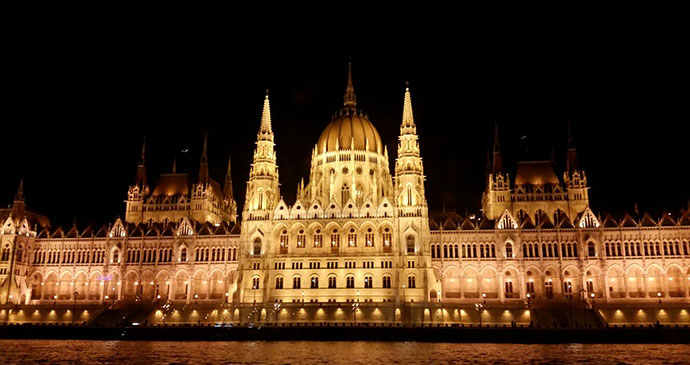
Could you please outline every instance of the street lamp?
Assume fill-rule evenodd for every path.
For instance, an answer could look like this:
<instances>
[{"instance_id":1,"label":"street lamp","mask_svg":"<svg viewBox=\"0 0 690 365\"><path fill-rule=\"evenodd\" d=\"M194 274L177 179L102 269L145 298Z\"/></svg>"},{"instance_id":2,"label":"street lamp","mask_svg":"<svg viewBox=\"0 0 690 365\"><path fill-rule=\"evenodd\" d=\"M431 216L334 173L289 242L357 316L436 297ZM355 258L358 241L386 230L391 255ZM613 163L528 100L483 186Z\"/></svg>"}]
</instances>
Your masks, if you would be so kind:
<instances>
[{"instance_id":1,"label":"street lamp","mask_svg":"<svg viewBox=\"0 0 690 365\"><path fill-rule=\"evenodd\" d=\"M279 312L281 306L280 302L275 302L274 306L275 320L276 325L277 325Z\"/></svg>"},{"instance_id":2,"label":"street lamp","mask_svg":"<svg viewBox=\"0 0 690 365\"><path fill-rule=\"evenodd\" d=\"M353 304L352 309L353 307L354 319L354 324L356 327L357 322L356 321L356 317L359 306L359 291L357 291L357 301L354 303Z\"/></svg>"},{"instance_id":3,"label":"street lamp","mask_svg":"<svg viewBox=\"0 0 690 365\"><path fill-rule=\"evenodd\" d=\"M657 293L658 299L659 304L660 304L662 303L661 298L661 294L662 296L661 292L659 292Z\"/></svg>"},{"instance_id":4,"label":"street lamp","mask_svg":"<svg viewBox=\"0 0 690 365\"><path fill-rule=\"evenodd\" d=\"M486 293L482 293L483 300L483 304L486 304Z\"/></svg>"},{"instance_id":5,"label":"street lamp","mask_svg":"<svg viewBox=\"0 0 690 365\"><path fill-rule=\"evenodd\" d=\"M476 311L479 313L479 325L481 328L482 324L482 318L483 304L479 303L475 304L475 306Z\"/></svg>"},{"instance_id":6,"label":"street lamp","mask_svg":"<svg viewBox=\"0 0 690 365\"><path fill-rule=\"evenodd\" d=\"M405 297L405 292L406 286L404 283L402 286L403 301L402 302L402 313L401 313L403 324L405 323L405 304L406 306Z\"/></svg>"}]
</instances>

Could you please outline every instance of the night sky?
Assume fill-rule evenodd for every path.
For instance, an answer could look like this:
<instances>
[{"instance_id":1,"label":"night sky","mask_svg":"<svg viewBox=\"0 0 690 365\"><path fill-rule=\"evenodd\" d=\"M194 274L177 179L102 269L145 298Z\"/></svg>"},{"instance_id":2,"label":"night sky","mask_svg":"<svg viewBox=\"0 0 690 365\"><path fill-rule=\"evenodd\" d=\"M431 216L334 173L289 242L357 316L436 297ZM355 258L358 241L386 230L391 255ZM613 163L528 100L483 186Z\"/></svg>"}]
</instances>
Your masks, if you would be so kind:
<instances>
[{"instance_id":1,"label":"night sky","mask_svg":"<svg viewBox=\"0 0 690 365\"><path fill-rule=\"evenodd\" d=\"M413 25L396 25L383 32L369 33L362 30L322 35L320 26L249 28L227 23L211 12L209 22L192 14L186 22L167 15L185 16L181 9L152 18L140 15L129 18L118 12L87 20L63 9L66 18L58 21L45 12L37 17L33 42L2 43L14 66L2 72L2 160L0 202L4 207L12 201L19 179L23 176L28 209L48 216L55 225L69 226L76 217L79 225L107 223L124 214L127 186L133 182L142 141L146 135L148 177L153 189L160 173L170 172L174 156L179 170L196 174L204 133L208 133L211 176L222 183L228 157L232 153L235 196L242 205L265 89L269 88L282 195L292 204L300 177L308 177L311 148L342 103L348 58L351 53L358 107L366 111L388 147L392 171L402 113L405 80L409 80L427 179L426 188L431 210L454 209L462 215L480 210L487 150L492 146L494 124L498 125L506 165L513 173L518 160L549 160L554 149L559 179L565 164L568 119L571 123L581 165L588 173L592 209L621 215L637 201L641 210L678 212L690 198L688 142L688 91L687 22L670 15L641 20L618 17L504 23L501 19L463 20L422 30Z\"/></svg>"}]
</instances>

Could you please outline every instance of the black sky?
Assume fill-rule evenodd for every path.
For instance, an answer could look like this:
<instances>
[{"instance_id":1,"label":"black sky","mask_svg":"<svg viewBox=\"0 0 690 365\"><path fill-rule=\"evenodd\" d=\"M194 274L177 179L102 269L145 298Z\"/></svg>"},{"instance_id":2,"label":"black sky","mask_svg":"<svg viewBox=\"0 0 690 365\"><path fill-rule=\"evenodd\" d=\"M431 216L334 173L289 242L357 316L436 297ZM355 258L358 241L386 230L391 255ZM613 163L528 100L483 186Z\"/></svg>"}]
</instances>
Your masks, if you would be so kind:
<instances>
[{"instance_id":1,"label":"black sky","mask_svg":"<svg viewBox=\"0 0 690 365\"><path fill-rule=\"evenodd\" d=\"M690 197L690 178L688 152L688 90L687 23L675 16L651 16L647 18L605 17L505 22L501 19L445 19L431 28L397 24L386 31L322 32L322 24L255 29L244 27L209 12L210 20L179 10L168 10L155 17L114 12L89 19L62 9L60 21L43 12L34 21L33 40L12 42L6 49L12 66L2 74L3 164L0 182L0 204L9 205L22 175L29 209L49 216L55 225L105 223L124 213L127 186L133 181L142 139L146 135L149 178L155 185L158 174L169 171L176 155L179 169L196 175L203 135L208 132L211 176L221 182L230 153L233 157L234 191L242 203L265 89L269 88L282 189L285 200L292 203L299 178L308 175L310 150L342 102L348 57L351 52L358 106L367 111L394 160L401 116L405 79L409 81L427 177L427 195L431 208L479 211L487 149L491 147L494 123L498 124L506 163L512 170L519 159L549 159L554 148L561 176L567 140L566 121L571 119L581 165L588 173L592 208L619 214L638 202L641 209L656 213L680 210Z\"/></svg>"}]
</instances>

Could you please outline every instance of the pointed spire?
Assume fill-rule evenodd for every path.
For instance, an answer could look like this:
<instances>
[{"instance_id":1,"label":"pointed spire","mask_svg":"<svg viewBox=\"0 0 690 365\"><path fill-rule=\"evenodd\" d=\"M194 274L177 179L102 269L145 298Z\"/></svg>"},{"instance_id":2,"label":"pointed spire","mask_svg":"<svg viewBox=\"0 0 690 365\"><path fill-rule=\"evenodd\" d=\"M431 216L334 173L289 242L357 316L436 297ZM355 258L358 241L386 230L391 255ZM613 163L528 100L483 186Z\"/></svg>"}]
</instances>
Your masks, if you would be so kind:
<instances>
[{"instance_id":1,"label":"pointed spire","mask_svg":"<svg viewBox=\"0 0 690 365\"><path fill-rule=\"evenodd\" d=\"M634 204L634 209L633 211L636 216L639 216L640 214L639 206L638 205L637 201L635 201Z\"/></svg>"},{"instance_id":2,"label":"pointed spire","mask_svg":"<svg viewBox=\"0 0 690 365\"><path fill-rule=\"evenodd\" d=\"M229 201L234 199L233 194L232 180L231 171L231 156L230 156L228 161L228 165L223 188L223 194L225 198Z\"/></svg>"},{"instance_id":3,"label":"pointed spire","mask_svg":"<svg viewBox=\"0 0 690 365\"><path fill-rule=\"evenodd\" d=\"M176 157L175 155L173 162L172 170L172 174L176 174Z\"/></svg>"},{"instance_id":4,"label":"pointed spire","mask_svg":"<svg viewBox=\"0 0 690 365\"><path fill-rule=\"evenodd\" d=\"M15 196L15 201L24 201L23 182L23 178L21 178L17 192Z\"/></svg>"},{"instance_id":5,"label":"pointed spire","mask_svg":"<svg viewBox=\"0 0 690 365\"><path fill-rule=\"evenodd\" d=\"M264 103L263 109L260 129L260 133L272 134L270 107L268 89L266 89L266 93Z\"/></svg>"},{"instance_id":6,"label":"pointed spire","mask_svg":"<svg viewBox=\"0 0 690 365\"><path fill-rule=\"evenodd\" d=\"M495 124L495 131L493 151L493 173L502 172L503 168L502 159L501 149L499 141L499 136L497 124Z\"/></svg>"},{"instance_id":7,"label":"pointed spire","mask_svg":"<svg viewBox=\"0 0 690 365\"><path fill-rule=\"evenodd\" d=\"M568 141L567 164L566 169L569 173L574 170L578 170L578 166L577 155L573 139L571 127L571 123L572 122L568 121Z\"/></svg>"},{"instance_id":8,"label":"pointed spire","mask_svg":"<svg viewBox=\"0 0 690 365\"><path fill-rule=\"evenodd\" d=\"M353 85L352 78L352 72L351 61L348 64L348 79L345 93L344 98L344 106L347 108L354 109L356 106L356 96Z\"/></svg>"},{"instance_id":9,"label":"pointed spire","mask_svg":"<svg viewBox=\"0 0 690 365\"><path fill-rule=\"evenodd\" d=\"M205 134L204 139L203 150L200 162L200 166L198 180L200 182L207 183L209 179L208 163L207 148L207 134Z\"/></svg>"},{"instance_id":10,"label":"pointed spire","mask_svg":"<svg viewBox=\"0 0 690 365\"><path fill-rule=\"evenodd\" d=\"M409 88L409 82L406 82L406 87L405 91L404 104L403 116L402 127L414 127L414 120L412 106L410 93Z\"/></svg>"},{"instance_id":11,"label":"pointed spire","mask_svg":"<svg viewBox=\"0 0 690 365\"><path fill-rule=\"evenodd\" d=\"M142 186L146 185L147 181L145 162L145 139L144 137L140 159L138 164L135 182L136 185L140 185Z\"/></svg>"}]
</instances>

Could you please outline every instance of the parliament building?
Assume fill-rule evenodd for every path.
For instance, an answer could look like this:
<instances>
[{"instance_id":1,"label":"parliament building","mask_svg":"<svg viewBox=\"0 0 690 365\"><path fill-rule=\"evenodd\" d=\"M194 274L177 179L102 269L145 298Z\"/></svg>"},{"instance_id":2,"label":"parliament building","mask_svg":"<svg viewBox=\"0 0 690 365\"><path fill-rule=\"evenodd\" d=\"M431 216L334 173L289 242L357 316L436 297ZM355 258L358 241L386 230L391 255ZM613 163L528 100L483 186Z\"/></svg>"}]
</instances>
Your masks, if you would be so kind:
<instances>
[{"instance_id":1,"label":"parliament building","mask_svg":"<svg viewBox=\"0 0 690 365\"><path fill-rule=\"evenodd\" d=\"M566 168L558 172L551 161L523 161L514 168L505 168L497 131L486 177L481 213L463 216L450 212L428 212L422 147L416 129L410 90L406 88L402 102L402 114L394 167L389 166L389 152L370 117L358 107L350 68L343 104L312 147L310 172L301 181L291 205L283 199L268 94L264 100L242 212L234 198L230 161L223 184L210 178L205 140L198 174L179 173L175 169L158 177L155 187L148 184L144 146L133 183L127 191L125 218L101 227L52 227L48 218L28 211L21 183L10 209L0 209L0 303L7 308L94 306L112 308L140 303L154 307L150 318L174 322L175 315L191 308L209 308L198 320L234 321L336 322L366 321L375 323L441 321L460 322L475 315L474 308L499 308L517 322L531 321L530 305L578 301L590 309L594 303L635 306L675 303L686 309L690 299L690 210L656 216L636 213L620 217L602 216L590 208L586 170L579 164L573 143L569 143Z\"/></svg>"}]
</instances>

